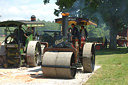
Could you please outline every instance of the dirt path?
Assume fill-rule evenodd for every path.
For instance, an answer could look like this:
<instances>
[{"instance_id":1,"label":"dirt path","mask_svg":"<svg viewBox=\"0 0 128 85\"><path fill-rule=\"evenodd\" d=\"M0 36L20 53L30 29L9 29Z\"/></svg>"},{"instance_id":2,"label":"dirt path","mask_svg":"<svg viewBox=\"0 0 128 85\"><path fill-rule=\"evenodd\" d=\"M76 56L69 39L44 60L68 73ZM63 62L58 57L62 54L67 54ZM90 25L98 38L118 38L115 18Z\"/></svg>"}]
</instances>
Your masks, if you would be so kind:
<instances>
[{"instance_id":1,"label":"dirt path","mask_svg":"<svg viewBox=\"0 0 128 85\"><path fill-rule=\"evenodd\" d=\"M74 79L55 79L45 78L44 79L43 74L41 70L41 67L28 68L24 67L23 67L16 69L12 68L14 69L8 69L0 68L0 85L81 85L89 79L92 74L94 74L97 69L101 67L100 66L96 66L95 69L96 70L92 73L84 73L82 72L82 68L77 69L77 73Z\"/></svg>"}]
</instances>

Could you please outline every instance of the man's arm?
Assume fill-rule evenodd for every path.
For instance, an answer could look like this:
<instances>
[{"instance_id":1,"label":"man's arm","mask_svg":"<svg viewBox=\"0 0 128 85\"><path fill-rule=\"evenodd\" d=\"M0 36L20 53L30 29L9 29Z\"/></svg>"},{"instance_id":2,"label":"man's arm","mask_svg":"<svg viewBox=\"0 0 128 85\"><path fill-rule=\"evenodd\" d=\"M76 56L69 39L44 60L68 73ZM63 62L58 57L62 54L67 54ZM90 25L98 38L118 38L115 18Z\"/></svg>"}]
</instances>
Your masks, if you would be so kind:
<instances>
[{"instance_id":1,"label":"man's arm","mask_svg":"<svg viewBox=\"0 0 128 85\"><path fill-rule=\"evenodd\" d=\"M24 36L27 38L28 37L24 32Z\"/></svg>"}]
</instances>

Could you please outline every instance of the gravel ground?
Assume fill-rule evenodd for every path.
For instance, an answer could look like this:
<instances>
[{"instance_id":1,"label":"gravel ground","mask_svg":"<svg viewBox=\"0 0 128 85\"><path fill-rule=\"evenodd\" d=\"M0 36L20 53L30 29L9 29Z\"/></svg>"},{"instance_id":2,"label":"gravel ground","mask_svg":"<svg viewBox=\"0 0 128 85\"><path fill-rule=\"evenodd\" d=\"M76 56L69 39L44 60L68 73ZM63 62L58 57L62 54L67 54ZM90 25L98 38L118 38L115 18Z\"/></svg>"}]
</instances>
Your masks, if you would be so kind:
<instances>
[{"instance_id":1,"label":"gravel ground","mask_svg":"<svg viewBox=\"0 0 128 85\"><path fill-rule=\"evenodd\" d=\"M77 73L74 79L55 79L45 78L44 79L43 74L41 70L41 67L37 67L31 68L22 67L17 69L15 68L16 69L12 68L8 69L0 68L0 85L81 85L87 81L91 76L91 74L92 76L99 67L100 69L100 66L96 66L95 69L96 70L92 73L84 73L82 72L82 68L79 68L77 69Z\"/></svg>"}]
</instances>

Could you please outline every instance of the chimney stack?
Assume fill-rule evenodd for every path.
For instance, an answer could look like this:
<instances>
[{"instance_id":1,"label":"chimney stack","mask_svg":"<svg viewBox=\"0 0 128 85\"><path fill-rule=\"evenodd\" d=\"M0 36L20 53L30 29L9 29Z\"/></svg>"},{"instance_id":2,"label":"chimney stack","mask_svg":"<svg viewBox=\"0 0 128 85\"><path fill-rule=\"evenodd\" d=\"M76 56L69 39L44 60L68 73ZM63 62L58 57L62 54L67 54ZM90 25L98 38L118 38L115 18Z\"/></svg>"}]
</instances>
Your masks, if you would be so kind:
<instances>
[{"instance_id":1,"label":"chimney stack","mask_svg":"<svg viewBox=\"0 0 128 85\"><path fill-rule=\"evenodd\" d=\"M68 23L68 19L69 13L62 13L62 32L63 36L67 37L67 33Z\"/></svg>"}]
</instances>

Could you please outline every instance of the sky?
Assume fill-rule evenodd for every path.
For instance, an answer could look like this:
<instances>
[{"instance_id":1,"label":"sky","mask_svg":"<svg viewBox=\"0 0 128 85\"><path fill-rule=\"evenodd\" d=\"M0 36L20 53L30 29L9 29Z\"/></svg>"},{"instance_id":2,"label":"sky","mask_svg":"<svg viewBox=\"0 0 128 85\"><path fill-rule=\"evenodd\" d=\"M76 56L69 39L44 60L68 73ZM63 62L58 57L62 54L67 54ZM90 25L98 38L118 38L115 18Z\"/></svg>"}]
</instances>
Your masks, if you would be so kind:
<instances>
[{"instance_id":1,"label":"sky","mask_svg":"<svg viewBox=\"0 0 128 85\"><path fill-rule=\"evenodd\" d=\"M45 5L44 6L43 0L0 0L0 12L1 18L0 16L0 21L11 20L30 20L31 15L35 15L36 16L36 20L37 19L48 21L54 21L55 18L60 18L56 16L54 14L54 9L56 9L59 7L55 5L55 1L57 0L50 0L50 3Z\"/></svg>"}]
</instances>

